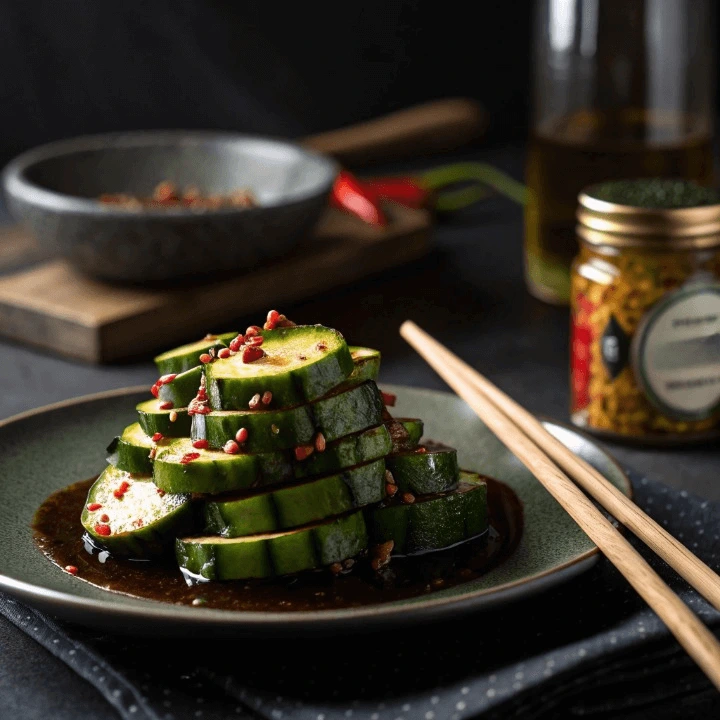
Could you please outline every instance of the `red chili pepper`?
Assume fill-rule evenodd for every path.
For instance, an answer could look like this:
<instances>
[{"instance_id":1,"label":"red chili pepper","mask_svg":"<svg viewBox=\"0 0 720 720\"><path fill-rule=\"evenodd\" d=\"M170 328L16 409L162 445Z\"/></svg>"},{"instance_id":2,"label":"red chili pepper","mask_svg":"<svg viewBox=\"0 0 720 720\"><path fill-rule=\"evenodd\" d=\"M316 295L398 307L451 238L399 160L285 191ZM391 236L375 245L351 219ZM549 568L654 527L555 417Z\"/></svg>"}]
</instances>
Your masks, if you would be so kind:
<instances>
[{"instance_id":1,"label":"red chili pepper","mask_svg":"<svg viewBox=\"0 0 720 720\"><path fill-rule=\"evenodd\" d=\"M371 190L358 180L349 172L343 170L338 173L331 194L331 205L349 212L371 225L383 226L388 223L378 203L378 199Z\"/></svg>"},{"instance_id":2,"label":"red chili pepper","mask_svg":"<svg viewBox=\"0 0 720 720\"><path fill-rule=\"evenodd\" d=\"M416 208L424 208L429 204L430 192L417 179L410 177L389 177L364 180L363 185L371 189L376 196L382 199L394 201L407 207Z\"/></svg>"}]
</instances>

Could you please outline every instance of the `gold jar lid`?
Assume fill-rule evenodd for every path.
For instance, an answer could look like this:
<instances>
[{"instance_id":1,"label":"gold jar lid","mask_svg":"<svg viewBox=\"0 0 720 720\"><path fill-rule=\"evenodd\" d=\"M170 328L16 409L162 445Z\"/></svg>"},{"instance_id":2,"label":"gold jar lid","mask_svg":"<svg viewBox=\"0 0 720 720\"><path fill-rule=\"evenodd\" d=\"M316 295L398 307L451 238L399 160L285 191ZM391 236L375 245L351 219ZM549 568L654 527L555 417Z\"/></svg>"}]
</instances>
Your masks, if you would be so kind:
<instances>
[{"instance_id":1,"label":"gold jar lid","mask_svg":"<svg viewBox=\"0 0 720 720\"><path fill-rule=\"evenodd\" d=\"M616 181L594 185L582 191L578 197L577 232L580 239L589 244L617 247L642 247L650 249L702 249L720 246L720 196L714 191L684 180L658 179ZM625 199L626 204L617 200ZM637 204L630 202L636 198Z\"/></svg>"}]
</instances>

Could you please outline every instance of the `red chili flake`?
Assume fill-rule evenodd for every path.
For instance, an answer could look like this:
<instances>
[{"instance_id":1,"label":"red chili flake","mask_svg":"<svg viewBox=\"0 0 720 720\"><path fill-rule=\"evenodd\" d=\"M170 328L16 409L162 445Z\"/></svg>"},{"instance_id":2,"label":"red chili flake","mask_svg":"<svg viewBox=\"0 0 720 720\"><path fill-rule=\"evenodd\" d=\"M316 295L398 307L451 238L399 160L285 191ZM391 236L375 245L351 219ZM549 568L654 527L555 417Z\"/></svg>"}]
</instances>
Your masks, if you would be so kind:
<instances>
[{"instance_id":1,"label":"red chili flake","mask_svg":"<svg viewBox=\"0 0 720 720\"><path fill-rule=\"evenodd\" d=\"M246 346L242 353L242 359L243 363L250 363L258 360L265 355L264 351L258 347L254 347Z\"/></svg>"},{"instance_id":2,"label":"red chili flake","mask_svg":"<svg viewBox=\"0 0 720 720\"><path fill-rule=\"evenodd\" d=\"M198 390L196 398L200 401L203 402L207 400L207 393L206 389L204 385L201 385L201 386Z\"/></svg>"},{"instance_id":3,"label":"red chili flake","mask_svg":"<svg viewBox=\"0 0 720 720\"><path fill-rule=\"evenodd\" d=\"M196 414L205 415L210 413L211 409L205 405L199 404L193 404L192 402L188 409L188 415L192 415Z\"/></svg>"},{"instance_id":4,"label":"red chili flake","mask_svg":"<svg viewBox=\"0 0 720 720\"><path fill-rule=\"evenodd\" d=\"M266 330L271 330L276 329L277 323L281 316L277 310L270 310L267 315L266 321L263 327Z\"/></svg>"},{"instance_id":5,"label":"red chili flake","mask_svg":"<svg viewBox=\"0 0 720 720\"><path fill-rule=\"evenodd\" d=\"M382 400L385 405L389 407L394 407L396 403L397 399L397 395L390 393L381 391Z\"/></svg>"},{"instance_id":6,"label":"red chili flake","mask_svg":"<svg viewBox=\"0 0 720 720\"><path fill-rule=\"evenodd\" d=\"M316 344L316 349L320 351L325 351L327 350L327 346L325 343L321 342Z\"/></svg>"},{"instance_id":7,"label":"red chili flake","mask_svg":"<svg viewBox=\"0 0 720 720\"><path fill-rule=\"evenodd\" d=\"M423 454L427 453L427 449L424 447L418 447L415 452L419 454Z\"/></svg>"},{"instance_id":8,"label":"red chili flake","mask_svg":"<svg viewBox=\"0 0 720 720\"><path fill-rule=\"evenodd\" d=\"M107 536L111 535L111 529L109 525L99 523L94 526L95 533L101 536Z\"/></svg>"},{"instance_id":9,"label":"red chili flake","mask_svg":"<svg viewBox=\"0 0 720 720\"><path fill-rule=\"evenodd\" d=\"M226 359L230 357L231 353L230 349L228 348L221 348L218 353L218 357L221 359Z\"/></svg>"},{"instance_id":10,"label":"red chili flake","mask_svg":"<svg viewBox=\"0 0 720 720\"><path fill-rule=\"evenodd\" d=\"M271 391L265 391L262 396L261 400L263 404L267 406L268 405L272 402L273 395Z\"/></svg>"},{"instance_id":11,"label":"red chili flake","mask_svg":"<svg viewBox=\"0 0 720 720\"><path fill-rule=\"evenodd\" d=\"M164 439L163 433L157 432L153 434L152 438L153 442L158 442Z\"/></svg>"},{"instance_id":12,"label":"red chili flake","mask_svg":"<svg viewBox=\"0 0 720 720\"><path fill-rule=\"evenodd\" d=\"M259 347L263 344L264 340L263 336L258 335L248 338L246 341L246 345L250 347Z\"/></svg>"},{"instance_id":13,"label":"red chili flake","mask_svg":"<svg viewBox=\"0 0 720 720\"><path fill-rule=\"evenodd\" d=\"M178 418L178 413L174 410L169 413L169 421L172 422L176 422Z\"/></svg>"},{"instance_id":14,"label":"red chili flake","mask_svg":"<svg viewBox=\"0 0 720 720\"><path fill-rule=\"evenodd\" d=\"M194 452L190 452L184 454L180 460L180 464L187 464L193 461L198 459L200 457L200 453Z\"/></svg>"},{"instance_id":15,"label":"red chili flake","mask_svg":"<svg viewBox=\"0 0 720 720\"><path fill-rule=\"evenodd\" d=\"M203 341L212 341L217 339L217 335L211 334L213 333L208 333L203 339Z\"/></svg>"},{"instance_id":16,"label":"red chili flake","mask_svg":"<svg viewBox=\"0 0 720 720\"><path fill-rule=\"evenodd\" d=\"M121 499L127 491L131 485L126 481L122 481L120 485L113 493L116 498Z\"/></svg>"},{"instance_id":17,"label":"red chili flake","mask_svg":"<svg viewBox=\"0 0 720 720\"><path fill-rule=\"evenodd\" d=\"M249 434L247 429L243 427L238 430L235 436L236 443L243 444L248 440Z\"/></svg>"},{"instance_id":18,"label":"red chili flake","mask_svg":"<svg viewBox=\"0 0 720 720\"><path fill-rule=\"evenodd\" d=\"M298 355L298 359L302 361L308 360L306 359L308 358L304 355Z\"/></svg>"},{"instance_id":19,"label":"red chili flake","mask_svg":"<svg viewBox=\"0 0 720 720\"><path fill-rule=\"evenodd\" d=\"M102 508L102 505L99 503L91 503L87 505L87 510L93 512L98 510Z\"/></svg>"},{"instance_id":20,"label":"red chili flake","mask_svg":"<svg viewBox=\"0 0 720 720\"><path fill-rule=\"evenodd\" d=\"M388 483L387 485L386 483L386 494L390 497L392 497L397 493L398 489L397 485Z\"/></svg>"},{"instance_id":21,"label":"red chili flake","mask_svg":"<svg viewBox=\"0 0 720 720\"><path fill-rule=\"evenodd\" d=\"M297 461L303 461L313 453L315 449L313 445L305 445L294 448L295 457Z\"/></svg>"},{"instance_id":22,"label":"red chili flake","mask_svg":"<svg viewBox=\"0 0 720 720\"><path fill-rule=\"evenodd\" d=\"M144 526L144 522L142 518L139 518L133 521L133 525L139 528Z\"/></svg>"},{"instance_id":23,"label":"red chili flake","mask_svg":"<svg viewBox=\"0 0 720 720\"><path fill-rule=\"evenodd\" d=\"M192 446L197 449L206 449L209 447L209 443L207 439L198 439L192 443Z\"/></svg>"},{"instance_id":24,"label":"red chili flake","mask_svg":"<svg viewBox=\"0 0 720 720\"><path fill-rule=\"evenodd\" d=\"M101 522L106 523L110 521L109 515L105 514L102 514L99 519L100 519Z\"/></svg>"},{"instance_id":25,"label":"red chili flake","mask_svg":"<svg viewBox=\"0 0 720 720\"><path fill-rule=\"evenodd\" d=\"M209 353L202 353L199 357L199 361L204 364L210 363L211 362L213 358L212 357Z\"/></svg>"},{"instance_id":26,"label":"red chili flake","mask_svg":"<svg viewBox=\"0 0 720 720\"><path fill-rule=\"evenodd\" d=\"M238 352L240 348L244 343L245 339L243 335L240 334L229 343L229 350L233 352Z\"/></svg>"},{"instance_id":27,"label":"red chili flake","mask_svg":"<svg viewBox=\"0 0 720 720\"><path fill-rule=\"evenodd\" d=\"M316 450L320 453L324 452L326 448L326 441L324 436L322 433L318 433L315 439L314 445Z\"/></svg>"},{"instance_id":28,"label":"red chili flake","mask_svg":"<svg viewBox=\"0 0 720 720\"><path fill-rule=\"evenodd\" d=\"M162 497L165 495L165 491L164 490L160 488L156 488L156 491L159 496Z\"/></svg>"},{"instance_id":29,"label":"red chili flake","mask_svg":"<svg viewBox=\"0 0 720 720\"><path fill-rule=\"evenodd\" d=\"M228 440L223 447L223 451L228 454L237 454L239 451L239 447L238 443L233 440Z\"/></svg>"},{"instance_id":30,"label":"red chili flake","mask_svg":"<svg viewBox=\"0 0 720 720\"><path fill-rule=\"evenodd\" d=\"M172 383L177 376L176 372L175 374L168 374L161 376L158 380L156 384L159 385L164 385Z\"/></svg>"},{"instance_id":31,"label":"red chili flake","mask_svg":"<svg viewBox=\"0 0 720 720\"><path fill-rule=\"evenodd\" d=\"M404 493L401 497L402 502L405 504L413 504L415 501L415 497L413 494L409 493Z\"/></svg>"},{"instance_id":32,"label":"red chili flake","mask_svg":"<svg viewBox=\"0 0 720 720\"><path fill-rule=\"evenodd\" d=\"M171 401L165 401L160 403L159 408L163 410L169 410L173 408L175 404Z\"/></svg>"},{"instance_id":33,"label":"red chili flake","mask_svg":"<svg viewBox=\"0 0 720 720\"><path fill-rule=\"evenodd\" d=\"M257 392L251 399L248 404L249 408L254 410L255 409L260 405L261 401L261 395Z\"/></svg>"},{"instance_id":34,"label":"red chili flake","mask_svg":"<svg viewBox=\"0 0 720 720\"><path fill-rule=\"evenodd\" d=\"M150 391L152 395L156 398L158 398L159 394L159 387L156 383L151 387Z\"/></svg>"},{"instance_id":35,"label":"red chili flake","mask_svg":"<svg viewBox=\"0 0 720 720\"><path fill-rule=\"evenodd\" d=\"M67 565L66 567L65 565L65 569L69 574L73 575L77 575L78 571L77 567L73 565Z\"/></svg>"},{"instance_id":36,"label":"red chili flake","mask_svg":"<svg viewBox=\"0 0 720 720\"><path fill-rule=\"evenodd\" d=\"M245 336L245 341L246 343L248 338L259 335L262 329L257 326L249 326L246 331Z\"/></svg>"}]
</instances>

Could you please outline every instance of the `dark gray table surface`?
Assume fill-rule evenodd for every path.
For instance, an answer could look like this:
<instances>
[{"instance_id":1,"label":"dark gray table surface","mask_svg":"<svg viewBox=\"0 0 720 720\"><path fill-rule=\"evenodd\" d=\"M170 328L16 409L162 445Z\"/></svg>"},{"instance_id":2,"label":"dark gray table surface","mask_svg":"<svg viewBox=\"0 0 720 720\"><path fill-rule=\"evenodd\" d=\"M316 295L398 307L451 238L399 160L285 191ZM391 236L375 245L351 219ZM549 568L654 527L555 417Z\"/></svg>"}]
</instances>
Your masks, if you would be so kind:
<instances>
[{"instance_id":1,"label":"dark gray table surface","mask_svg":"<svg viewBox=\"0 0 720 720\"><path fill-rule=\"evenodd\" d=\"M564 421L568 420L568 309L547 306L527 295L522 276L522 215L520 209L504 198L495 198L436 228L432 253L416 263L294 306L279 308L298 322L321 323L339 328L352 343L378 347L383 351L382 381L446 390L444 384L397 334L398 327L407 317L416 321L529 409ZM0 709L0 717L80 719L114 715L91 688L42 650L0 619ZM0 418L52 402L102 390L140 384L150 385L157 377L150 358L129 364L94 367L0 340ZM607 444L619 460L656 479L713 500L720 500L720 451L716 445L678 449L646 449ZM522 151L511 148L478 152L474 157L495 163L518 177L522 177ZM230 324L241 329L260 319L245 317Z\"/></svg>"}]
</instances>

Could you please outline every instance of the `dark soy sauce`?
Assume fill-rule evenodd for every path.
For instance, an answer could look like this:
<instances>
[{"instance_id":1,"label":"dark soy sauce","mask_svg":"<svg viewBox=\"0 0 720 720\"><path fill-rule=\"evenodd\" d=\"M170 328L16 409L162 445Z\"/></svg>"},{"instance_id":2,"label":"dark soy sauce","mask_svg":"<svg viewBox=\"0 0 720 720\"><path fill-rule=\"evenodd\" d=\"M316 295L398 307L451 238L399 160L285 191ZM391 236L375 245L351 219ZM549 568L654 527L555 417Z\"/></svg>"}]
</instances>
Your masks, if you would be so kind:
<instances>
[{"instance_id":1,"label":"dark soy sauce","mask_svg":"<svg viewBox=\"0 0 720 720\"><path fill-rule=\"evenodd\" d=\"M83 529L80 518L93 479L76 483L53 494L38 508L33 525L35 542L46 557L61 568L72 565L78 568L77 579L107 590L141 598L170 603L240 611L295 611L336 609L376 604L425 595L475 579L499 564L512 553L519 541L523 525L522 505L513 491L503 483L487 478L490 529L480 537L450 549L407 558L395 558L379 574L372 571L367 560L359 560L349 573L335 577L327 570L311 571L298 576L259 581L237 581L187 586L172 556L152 563L116 559L105 553L88 553L83 542Z\"/></svg>"}]
</instances>

